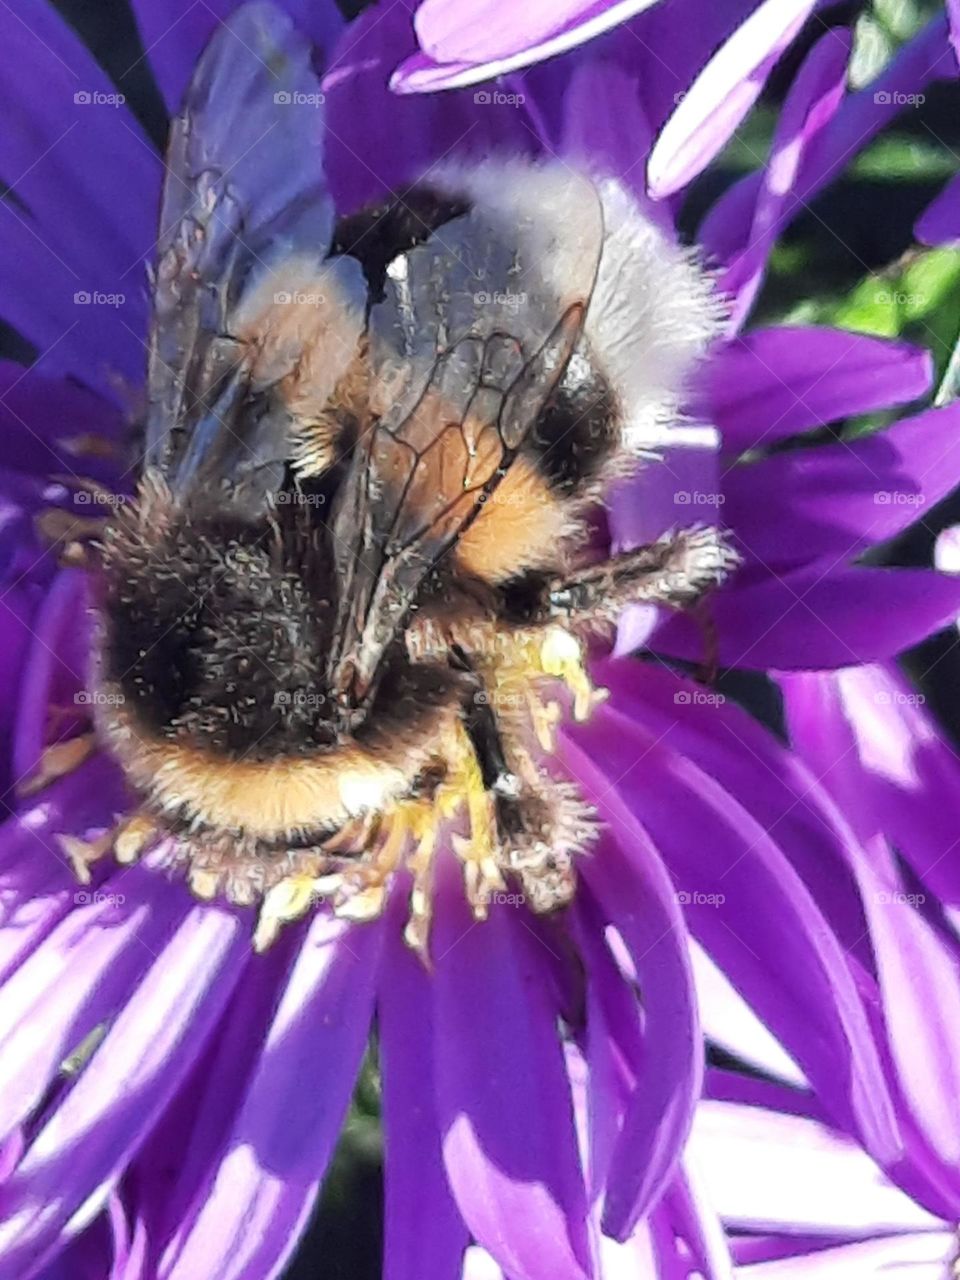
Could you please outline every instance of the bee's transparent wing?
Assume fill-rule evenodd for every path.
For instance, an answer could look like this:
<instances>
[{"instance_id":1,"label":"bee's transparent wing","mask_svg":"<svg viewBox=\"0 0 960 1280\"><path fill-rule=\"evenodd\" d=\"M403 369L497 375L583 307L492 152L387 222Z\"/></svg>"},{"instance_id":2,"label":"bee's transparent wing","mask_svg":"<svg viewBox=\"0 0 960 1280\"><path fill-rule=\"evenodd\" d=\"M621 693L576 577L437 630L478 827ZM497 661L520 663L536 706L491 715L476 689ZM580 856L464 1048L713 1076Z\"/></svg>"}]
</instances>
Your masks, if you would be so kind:
<instances>
[{"instance_id":1,"label":"bee's transparent wing","mask_svg":"<svg viewBox=\"0 0 960 1280\"><path fill-rule=\"evenodd\" d=\"M287 451L287 422L282 412L250 412L250 397L264 389L257 385L257 315L289 295L291 260L297 277L316 287L331 238L334 213L322 170L322 100L309 46L280 9L255 2L241 7L218 29L199 62L170 135L154 283L154 305L149 354L149 399L146 428L146 465L161 469L176 496L193 487L222 484L253 497L276 486Z\"/></svg>"},{"instance_id":2,"label":"bee's transparent wing","mask_svg":"<svg viewBox=\"0 0 960 1280\"><path fill-rule=\"evenodd\" d=\"M588 200L588 217L578 228L572 269L560 288L546 281L541 256L551 248L531 227L511 226L479 204L389 265L385 298L371 308L368 332L372 428L356 449L338 499L333 528L341 595L336 639L331 659L331 679L346 703L358 706L368 694L384 652L404 619L423 580L455 543L504 476L563 373L579 341L601 254L603 227L599 200Z\"/></svg>"}]
</instances>

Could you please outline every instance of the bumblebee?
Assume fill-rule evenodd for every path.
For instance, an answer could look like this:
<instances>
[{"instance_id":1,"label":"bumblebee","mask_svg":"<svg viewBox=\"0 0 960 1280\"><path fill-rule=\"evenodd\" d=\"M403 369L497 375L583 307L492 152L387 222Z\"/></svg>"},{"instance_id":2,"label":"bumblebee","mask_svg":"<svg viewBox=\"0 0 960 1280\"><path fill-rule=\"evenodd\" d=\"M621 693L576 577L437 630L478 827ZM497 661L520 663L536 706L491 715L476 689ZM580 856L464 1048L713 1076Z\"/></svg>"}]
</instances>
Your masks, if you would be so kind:
<instances>
[{"instance_id":1,"label":"bumblebee","mask_svg":"<svg viewBox=\"0 0 960 1280\"><path fill-rule=\"evenodd\" d=\"M564 905L574 891L575 857L592 839L593 818L571 784L556 781L543 766L563 704L584 719L599 697L585 673L585 639L637 601L687 608L723 579L736 560L716 530L692 527L609 559L597 558L591 520L609 486L629 474L676 416L687 376L718 327L718 307L698 266L650 225L621 185L553 164L494 158L473 167L442 166L377 205L338 219L324 179L322 99L307 45L282 12L257 2L238 10L210 41L172 127L155 268L144 446L135 502L121 508L104 535L97 575L99 725L142 803L116 843L123 857L166 832L198 895L262 904L258 946L322 896L351 919L377 916L394 873L406 868L413 881L408 941L425 948L437 838L449 828L476 916L512 881L538 912Z\"/></svg>"}]
</instances>

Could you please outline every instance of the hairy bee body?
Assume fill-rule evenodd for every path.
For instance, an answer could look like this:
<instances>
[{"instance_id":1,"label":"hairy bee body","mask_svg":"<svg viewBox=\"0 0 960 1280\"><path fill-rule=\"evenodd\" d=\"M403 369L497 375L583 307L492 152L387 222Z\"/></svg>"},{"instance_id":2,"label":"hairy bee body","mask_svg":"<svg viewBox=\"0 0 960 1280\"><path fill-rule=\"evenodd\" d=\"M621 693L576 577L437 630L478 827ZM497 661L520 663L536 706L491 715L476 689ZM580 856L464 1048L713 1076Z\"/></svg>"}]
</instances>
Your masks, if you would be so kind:
<instances>
[{"instance_id":1,"label":"hairy bee body","mask_svg":"<svg viewBox=\"0 0 960 1280\"><path fill-rule=\"evenodd\" d=\"M550 746L556 689L567 686L579 717L593 706L580 639L636 600L685 606L722 579L734 560L713 530L689 530L605 562L591 548L590 513L676 414L686 375L717 325L708 285L684 253L662 240L618 183L511 159L439 169L407 190L337 221L322 180L315 108L300 109L313 82L308 51L282 14L256 3L237 12L205 53L172 133L155 293L146 453L135 506L121 510L105 538L99 577L99 676L103 725L152 823L176 835L196 884L247 902L299 875L316 885L335 878L340 905L373 914L408 842L419 850L411 865L423 891L439 824L460 822L467 891L479 915L491 886L515 874L538 910L560 905L572 891L572 856L589 839L590 817L573 789L552 780L538 759ZM271 117L289 168L261 156L251 139ZM230 118L231 92L240 83L243 109L256 117Z\"/></svg>"}]
</instances>

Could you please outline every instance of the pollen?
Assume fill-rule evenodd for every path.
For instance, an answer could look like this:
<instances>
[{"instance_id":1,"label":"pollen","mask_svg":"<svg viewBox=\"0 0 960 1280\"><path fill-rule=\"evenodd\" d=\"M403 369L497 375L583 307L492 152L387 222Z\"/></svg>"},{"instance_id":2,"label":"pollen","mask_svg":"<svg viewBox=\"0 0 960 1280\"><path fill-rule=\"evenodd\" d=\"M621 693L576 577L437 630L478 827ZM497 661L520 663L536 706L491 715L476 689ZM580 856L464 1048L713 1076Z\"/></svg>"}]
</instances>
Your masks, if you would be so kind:
<instances>
[{"instance_id":1,"label":"pollen","mask_svg":"<svg viewBox=\"0 0 960 1280\"><path fill-rule=\"evenodd\" d=\"M549 790L551 802L541 801L543 828L566 837L560 848L535 833L523 846L505 847L498 832L495 796L485 784L477 755L463 724L457 719L436 751L444 772L431 795L400 800L353 823L327 846L328 863L316 863L316 874L295 871L272 886L263 898L253 944L259 952L269 947L285 925L302 918L321 901L328 902L336 916L359 923L381 916L393 881L402 871L410 882L406 943L428 963L436 858L439 848L449 846L460 864L465 896L476 921L484 920L497 896L507 894L509 878L518 882L533 911L549 911L570 901L575 889L573 854L585 848L595 835L589 813L571 788L554 783ZM485 674L491 690L489 697L504 713L504 722L524 717L542 749L553 750L555 729L562 713L559 703L549 698L547 686L566 686L576 719L585 719L605 696L588 678L581 642L557 625L544 631L516 634L500 647ZM522 776L507 790L510 801L523 795L525 783L543 782L532 755L523 747L514 754Z\"/></svg>"}]
</instances>

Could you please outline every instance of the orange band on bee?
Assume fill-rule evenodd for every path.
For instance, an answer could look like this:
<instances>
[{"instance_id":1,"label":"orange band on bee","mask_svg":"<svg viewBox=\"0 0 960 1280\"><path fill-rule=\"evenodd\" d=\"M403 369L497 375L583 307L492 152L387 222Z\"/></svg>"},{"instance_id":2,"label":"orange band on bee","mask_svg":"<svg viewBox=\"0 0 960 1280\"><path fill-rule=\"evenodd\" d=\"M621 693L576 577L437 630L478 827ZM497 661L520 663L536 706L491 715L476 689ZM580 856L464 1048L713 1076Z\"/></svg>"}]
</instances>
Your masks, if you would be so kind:
<instances>
[{"instance_id":1,"label":"orange band on bee","mask_svg":"<svg viewBox=\"0 0 960 1280\"><path fill-rule=\"evenodd\" d=\"M437 726L437 735L402 744L402 750L384 750L384 745L349 742L321 755L280 757L273 760L230 760L182 743L165 741L141 731L121 706L110 706L104 727L116 745L130 779L160 812L194 818L207 827L240 831L250 838L273 842L299 831L338 827L359 815L381 810L410 792L417 776L433 759L456 716L453 708Z\"/></svg>"}]
</instances>

